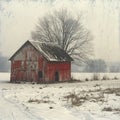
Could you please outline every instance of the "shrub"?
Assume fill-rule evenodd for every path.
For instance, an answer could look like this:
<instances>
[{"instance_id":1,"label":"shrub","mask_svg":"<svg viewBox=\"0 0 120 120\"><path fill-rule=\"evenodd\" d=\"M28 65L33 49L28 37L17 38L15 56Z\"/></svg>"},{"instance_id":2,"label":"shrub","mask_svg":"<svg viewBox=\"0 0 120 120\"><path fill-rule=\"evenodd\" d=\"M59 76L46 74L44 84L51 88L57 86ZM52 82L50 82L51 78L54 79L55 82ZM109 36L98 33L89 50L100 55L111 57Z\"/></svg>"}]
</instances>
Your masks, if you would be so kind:
<instances>
[{"instance_id":1,"label":"shrub","mask_svg":"<svg viewBox=\"0 0 120 120\"><path fill-rule=\"evenodd\" d=\"M106 75L104 75L102 80L109 80L109 77Z\"/></svg>"},{"instance_id":2,"label":"shrub","mask_svg":"<svg viewBox=\"0 0 120 120\"><path fill-rule=\"evenodd\" d=\"M39 89L44 89L41 87L39 87Z\"/></svg>"},{"instance_id":3,"label":"shrub","mask_svg":"<svg viewBox=\"0 0 120 120\"><path fill-rule=\"evenodd\" d=\"M94 73L93 76L93 80L100 80L100 74L98 73Z\"/></svg>"},{"instance_id":4,"label":"shrub","mask_svg":"<svg viewBox=\"0 0 120 120\"><path fill-rule=\"evenodd\" d=\"M54 108L50 106L49 109L53 109Z\"/></svg>"},{"instance_id":5,"label":"shrub","mask_svg":"<svg viewBox=\"0 0 120 120\"><path fill-rule=\"evenodd\" d=\"M117 80L118 80L118 78L116 76L112 79Z\"/></svg>"},{"instance_id":6,"label":"shrub","mask_svg":"<svg viewBox=\"0 0 120 120\"><path fill-rule=\"evenodd\" d=\"M87 79L86 77L85 81L89 81L88 77Z\"/></svg>"}]
</instances>

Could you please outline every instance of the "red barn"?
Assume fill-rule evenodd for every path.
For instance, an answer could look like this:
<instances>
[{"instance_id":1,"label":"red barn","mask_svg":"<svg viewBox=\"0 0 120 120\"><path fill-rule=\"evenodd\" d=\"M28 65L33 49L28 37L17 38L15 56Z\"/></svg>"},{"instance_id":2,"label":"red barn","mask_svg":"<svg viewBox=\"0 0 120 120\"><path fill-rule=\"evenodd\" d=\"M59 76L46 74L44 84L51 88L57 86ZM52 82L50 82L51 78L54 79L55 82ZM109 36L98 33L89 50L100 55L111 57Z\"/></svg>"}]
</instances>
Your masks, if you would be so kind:
<instances>
[{"instance_id":1,"label":"red barn","mask_svg":"<svg viewBox=\"0 0 120 120\"><path fill-rule=\"evenodd\" d=\"M11 77L10 81L13 82L19 82L23 81L30 82L39 82L37 83L43 82L47 82L62 81L66 81L70 80L71 76L71 61L73 61L73 59L63 50L59 47L50 43L42 43L38 41L27 41L20 47L10 59L11 61Z\"/></svg>"}]
</instances>

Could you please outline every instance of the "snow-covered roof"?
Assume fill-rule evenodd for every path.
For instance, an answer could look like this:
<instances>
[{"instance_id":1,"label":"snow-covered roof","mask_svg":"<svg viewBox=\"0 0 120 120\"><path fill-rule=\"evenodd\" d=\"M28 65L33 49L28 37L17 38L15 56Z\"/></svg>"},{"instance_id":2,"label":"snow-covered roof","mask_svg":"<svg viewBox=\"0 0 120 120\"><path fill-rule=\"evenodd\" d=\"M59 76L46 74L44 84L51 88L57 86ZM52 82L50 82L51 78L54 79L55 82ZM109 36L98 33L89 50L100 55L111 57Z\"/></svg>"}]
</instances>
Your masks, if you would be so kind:
<instances>
[{"instance_id":1,"label":"snow-covered roof","mask_svg":"<svg viewBox=\"0 0 120 120\"><path fill-rule=\"evenodd\" d=\"M44 43L39 41L29 40L23 45L23 46L27 43L29 43L40 53L49 61L73 61L73 59L62 49L58 46L52 43ZM14 57L17 52L10 58L10 60ZM18 50L19 51L21 48Z\"/></svg>"}]
</instances>

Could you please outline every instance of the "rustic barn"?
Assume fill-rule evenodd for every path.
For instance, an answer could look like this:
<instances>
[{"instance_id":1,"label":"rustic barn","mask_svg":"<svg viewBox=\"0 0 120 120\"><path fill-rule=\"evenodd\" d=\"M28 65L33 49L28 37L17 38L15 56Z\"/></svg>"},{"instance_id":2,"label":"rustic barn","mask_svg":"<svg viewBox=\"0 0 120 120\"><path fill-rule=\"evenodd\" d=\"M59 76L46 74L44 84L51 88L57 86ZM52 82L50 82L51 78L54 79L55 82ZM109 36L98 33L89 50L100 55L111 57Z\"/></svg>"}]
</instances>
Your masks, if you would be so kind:
<instances>
[{"instance_id":1,"label":"rustic barn","mask_svg":"<svg viewBox=\"0 0 120 120\"><path fill-rule=\"evenodd\" d=\"M71 61L73 61L73 59L63 50L59 47L55 45L48 43L42 43L38 41L28 40L16 51L10 59L11 63L11 76L10 81L13 82L19 82L23 81L30 82L39 82L37 83L46 82L63 81L67 81L70 80L71 76Z\"/></svg>"}]
</instances>

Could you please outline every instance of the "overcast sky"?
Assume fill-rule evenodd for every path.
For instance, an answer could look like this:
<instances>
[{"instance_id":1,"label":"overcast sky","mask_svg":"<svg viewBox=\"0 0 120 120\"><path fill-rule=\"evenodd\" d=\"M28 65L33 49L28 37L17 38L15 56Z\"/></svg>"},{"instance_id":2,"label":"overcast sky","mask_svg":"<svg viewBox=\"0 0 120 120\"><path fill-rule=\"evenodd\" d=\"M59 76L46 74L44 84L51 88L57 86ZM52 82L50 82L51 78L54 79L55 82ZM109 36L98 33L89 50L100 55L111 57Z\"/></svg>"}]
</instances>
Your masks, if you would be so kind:
<instances>
[{"instance_id":1,"label":"overcast sky","mask_svg":"<svg viewBox=\"0 0 120 120\"><path fill-rule=\"evenodd\" d=\"M10 57L26 40L31 39L31 35L30 34L35 28L35 24L37 23L38 19L38 18L43 16L47 13L49 13L55 9L65 8L69 10L73 14L77 13L81 13L83 15L82 17L82 21L84 24L91 32L94 37L94 58L101 58L107 61L120 61L120 40L119 36L120 32L119 30L120 26L120 0L0 0L0 53L1 51L3 55Z\"/></svg>"}]
</instances>

